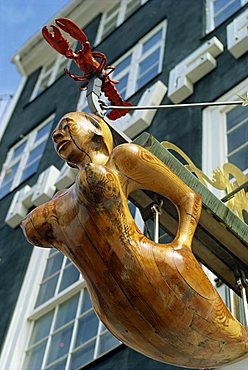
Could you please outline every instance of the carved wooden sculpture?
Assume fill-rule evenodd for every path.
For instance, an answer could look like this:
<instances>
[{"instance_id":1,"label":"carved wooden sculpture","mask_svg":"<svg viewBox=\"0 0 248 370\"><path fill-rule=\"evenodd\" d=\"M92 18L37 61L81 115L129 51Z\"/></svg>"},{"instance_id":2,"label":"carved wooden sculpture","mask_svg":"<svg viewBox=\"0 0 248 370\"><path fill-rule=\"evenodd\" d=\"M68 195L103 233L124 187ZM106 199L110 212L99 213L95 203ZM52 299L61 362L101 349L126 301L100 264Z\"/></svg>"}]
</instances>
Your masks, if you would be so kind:
<instances>
[{"instance_id":1,"label":"carved wooden sculpture","mask_svg":"<svg viewBox=\"0 0 248 370\"><path fill-rule=\"evenodd\" d=\"M240 359L248 354L248 330L239 323L230 313L194 257L191 250L191 243L201 210L201 199L159 160L148 151L134 144L124 144L114 148L111 133L105 122L98 117L84 113L71 113L64 116L52 135L56 149L61 158L80 169L74 185L67 190L61 191L50 201L32 211L25 219L22 225L27 239L32 244L44 247L55 247L72 260L84 276L97 314L107 328L121 341L136 350L156 360L180 366L197 368L216 367ZM177 207L180 217L177 235L171 244L157 244L147 238L138 230L128 209L127 198L129 194L138 189L147 189L158 193L170 199Z\"/></svg>"}]
</instances>

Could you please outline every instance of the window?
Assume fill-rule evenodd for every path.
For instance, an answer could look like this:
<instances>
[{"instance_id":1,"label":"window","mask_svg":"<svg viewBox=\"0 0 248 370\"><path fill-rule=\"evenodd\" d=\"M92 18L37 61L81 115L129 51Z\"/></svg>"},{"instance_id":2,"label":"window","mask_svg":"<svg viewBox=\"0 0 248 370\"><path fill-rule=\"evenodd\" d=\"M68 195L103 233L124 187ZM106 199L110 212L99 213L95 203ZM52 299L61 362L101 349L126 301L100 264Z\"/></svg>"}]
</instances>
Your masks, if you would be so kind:
<instances>
[{"instance_id":1,"label":"window","mask_svg":"<svg viewBox=\"0 0 248 370\"><path fill-rule=\"evenodd\" d=\"M222 23L231 16L243 6L248 2L247 0L207 0L206 4L207 20L207 32L211 31Z\"/></svg>"},{"instance_id":2,"label":"window","mask_svg":"<svg viewBox=\"0 0 248 370\"><path fill-rule=\"evenodd\" d=\"M109 34L117 27L122 24L125 20L141 6L149 0L118 0L111 3L111 7L103 14L101 22L96 40L96 45Z\"/></svg>"},{"instance_id":3,"label":"window","mask_svg":"<svg viewBox=\"0 0 248 370\"><path fill-rule=\"evenodd\" d=\"M52 125L53 121L53 117L49 117L46 121L39 126L9 150L5 163L4 163L0 177L0 199L4 197L7 194L37 171L41 157L42 157L45 147Z\"/></svg>"},{"instance_id":4,"label":"window","mask_svg":"<svg viewBox=\"0 0 248 370\"><path fill-rule=\"evenodd\" d=\"M247 109L239 106L234 108L226 114L227 149L227 153L228 161L239 167L244 172L248 167L248 122Z\"/></svg>"},{"instance_id":5,"label":"window","mask_svg":"<svg viewBox=\"0 0 248 370\"><path fill-rule=\"evenodd\" d=\"M247 107L229 105L231 106L222 106L207 108L203 114L203 170L208 176L212 176L212 171L218 167L222 167L225 162L231 162L243 171L245 174L248 173L248 128ZM228 101L237 100L237 95L245 95L247 87L248 79L247 79L223 97L218 100L223 101Z\"/></svg>"},{"instance_id":6,"label":"window","mask_svg":"<svg viewBox=\"0 0 248 370\"><path fill-rule=\"evenodd\" d=\"M52 250L47 262L46 268L43 277L42 281L40 285L39 293L37 298L36 307L42 304L65 289L72 284L78 280L80 275L78 271L74 266L68 259L64 259L62 254Z\"/></svg>"},{"instance_id":7,"label":"window","mask_svg":"<svg viewBox=\"0 0 248 370\"><path fill-rule=\"evenodd\" d=\"M124 101L127 99L133 94L154 78L161 72L163 60L166 30L166 22L164 21L150 32L143 38L129 51L117 61L112 64L116 66L116 70L109 77L120 82L116 86ZM87 107L86 96L84 90L81 94L77 110L83 110Z\"/></svg>"},{"instance_id":8,"label":"window","mask_svg":"<svg viewBox=\"0 0 248 370\"><path fill-rule=\"evenodd\" d=\"M76 268L69 260L56 250L52 249L49 253L36 301L34 310L28 320L33 324L25 354L24 364L23 368L27 370L40 369L59 369L75 370L113 348L121 343L115 338L114 338L99 320L94 312L84 281Z\"/></svg>"},{"instance_id":9,"label":"window","mask_svg":"<svg viewBox=\"0 0 248 370\"><path fill-rule=\"evenodd\" d=\"M66 58L62 55L60 55L55 59L54 59L48 64L42 68L41 72L31 97L31 100L38 96L39 95L49 86L64 73L64 68L69 68L71 61Z\"/></svg>"}]
</instances>

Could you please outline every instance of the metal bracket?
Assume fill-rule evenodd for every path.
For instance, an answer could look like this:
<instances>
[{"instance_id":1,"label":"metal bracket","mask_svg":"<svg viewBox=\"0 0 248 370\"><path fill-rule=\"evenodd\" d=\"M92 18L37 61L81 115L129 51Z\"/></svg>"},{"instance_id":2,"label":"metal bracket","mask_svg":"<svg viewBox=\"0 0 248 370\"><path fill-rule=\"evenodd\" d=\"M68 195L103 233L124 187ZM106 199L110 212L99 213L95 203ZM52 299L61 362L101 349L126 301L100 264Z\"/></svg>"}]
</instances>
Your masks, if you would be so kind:
<instances>
[{"instance_id":1,"label":"metal bracket","mask_svg":"<svg viewBox=\"0 0 248 370\"><path fill-rule=\"evenodd\" d=\"M245 273L242 269L238 268L236 268L235 271L235 275L237 284L241 292L242 299L243 303L244 312L245 320L245 325L248 326L248 305L247 294L246 290L248 287L248 279Z\"/></svg>"},{"instance_id":2,"label":"metal bracket","mask_svg":"<svg viewBox=\"0 0 248 370\"><path fill-rule=\"evenodd\" d=\"M93 77L89 80L86 98L91 112L99 116L107 123L110 128L114 138L117 144L123 143L127 143L131 142L131 139L122 132L117 129L114 124L114 121L112 121L105 115L106 111L102 107L106 104L103 102L101 102L101 96L102 92L101 90L102 84L102 80L98 77Z\"/></svg>"},{"instance_id":3,"label":"metal bracket","mask_svg":"<svg viewBox=\"0 0 248 370\"><path fill-rule=\"evenodd\" d=\"M154 216L154 241L157 243L159 243L159 217L161 214L161 210L163 203L162 199L159 204L157 203L153 203L151 206L151 210Z\"/></svg>"},{"instance_id":4,"label":"metal bracket","mask_svg":"<svg viewBox=\"0 0 248 370\"><path fill-rule=\"evenodd\" d=\"M86 96L88 104L88 105L92 113L97 115L101 117L104 117L104 112L102 108L100 100L101 94L101 92L102 82L100 78L94 78L94 77L89 80L87 92Z\"/></svg>"}]
</instances>

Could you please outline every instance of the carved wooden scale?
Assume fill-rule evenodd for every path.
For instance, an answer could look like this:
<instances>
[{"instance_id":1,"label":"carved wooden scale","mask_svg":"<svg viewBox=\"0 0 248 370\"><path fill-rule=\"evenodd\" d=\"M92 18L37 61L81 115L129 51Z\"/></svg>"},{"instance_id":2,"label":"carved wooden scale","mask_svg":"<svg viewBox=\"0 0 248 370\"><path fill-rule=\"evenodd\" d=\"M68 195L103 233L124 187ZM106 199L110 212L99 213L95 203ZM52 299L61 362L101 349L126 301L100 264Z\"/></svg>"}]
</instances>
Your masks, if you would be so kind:
<instances>
[{"instance_id":1,"label":"carved wooden scale","mask_svg":"<svg viewBox=\"0 0 248 370\"><path fill-rule=\"evenodd\" d=\"M43 247L55 247L73 261L85 278L95 311L104 324L119 340L136 350L156 360L185 367L198 368L207 368L216 367L239 360L248 355L248 330L239 323L232 315L192 254L191 244L201 211L201 198L156 157L144 148L134 144L123 144L113 148L113 140L107 124L99 117L84 113L69 113L62 118L52 135L56 151L69 164L80 168L74 185L69 189L58 192L52 200L36 208L23 221L22 226L27 239L31 244ZM138 229L129 211L127 200L129 194L138 189L150 190L168 198L174 203L178 210L180 220L176 237L170 244L158 244L145 237Z\"/></svg>"}]
</instances>

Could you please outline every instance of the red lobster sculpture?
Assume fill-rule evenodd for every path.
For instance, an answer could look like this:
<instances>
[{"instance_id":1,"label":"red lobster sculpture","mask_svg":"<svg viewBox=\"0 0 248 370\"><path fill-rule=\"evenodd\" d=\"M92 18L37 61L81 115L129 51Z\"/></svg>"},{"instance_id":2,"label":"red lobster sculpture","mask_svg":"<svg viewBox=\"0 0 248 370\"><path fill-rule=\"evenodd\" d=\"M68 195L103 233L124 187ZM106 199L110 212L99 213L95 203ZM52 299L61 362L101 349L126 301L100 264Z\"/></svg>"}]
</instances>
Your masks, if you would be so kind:
<instances>
[{"instance_id":1,"label":"red lobster sculpture","mask_svg":"<svg viewBox=\"0 0 248 370\"><path fill-rule=\"evenodd\" d=\"M114 85L119 83L108 76L115 70L115 66L106 66L107 60L105 54L97 51L91 51L90 43L85 34L74 22L66 18L59 18L54 21L58 27L51 25L53 32L49 31L47 26L43 27L42 34L44 38L54 49L67 58L73 59L79 68L83 71L84 75L82 76L78 76L71 74L66 68L64 72L76 81L85 81L83 88L86 89L89 81L92 77L99 77L102 81L102 85L101 89L112 105L119 106L131 106L132 104L124 101ZM82 49L76 52L71 49L69 44L58 28L59 27L82 44ZM130 110L113 110L108 115L108 119L115 120L127 114ZM96 58L97 58L101 61L99 62Z\"/></svg>"}]
</instances>

